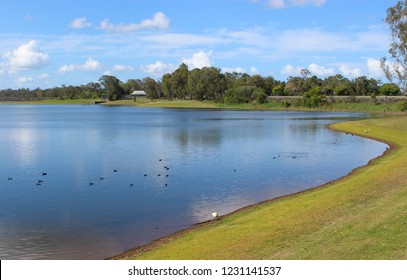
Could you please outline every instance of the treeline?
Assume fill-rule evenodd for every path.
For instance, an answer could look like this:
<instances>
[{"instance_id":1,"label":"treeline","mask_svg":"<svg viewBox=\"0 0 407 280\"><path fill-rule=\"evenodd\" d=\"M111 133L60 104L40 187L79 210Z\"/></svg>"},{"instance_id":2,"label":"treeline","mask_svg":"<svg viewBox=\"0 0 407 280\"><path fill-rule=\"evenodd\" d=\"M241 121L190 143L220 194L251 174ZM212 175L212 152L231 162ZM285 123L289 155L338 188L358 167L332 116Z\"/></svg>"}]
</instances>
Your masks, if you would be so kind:
<instances>
[{"instance_id":1,"label":"treeline","mask_svg":"<svg viewBox=\"0 0 407 280\"><path fill-rule=\"evenodd\" d=\"M181 64L174 72L164 75L159 81L149 77L142 79L129 79L126 83L113 76L105 75L96 82L78 86L65 86L43 89L6 89L0 91L0 100L5 101L51 99L90 99L105 98L111 100L123 99L136 90L144 90L150 99L165 98L169 100L181 99L207 100L232 104L256 102L261 103L266 102L268 96L302 96L302 103L306 106L318 106L327 102L329 96L370 96L373 100L378 95L391 96L401 95L400 89L396 84L388 83L383 84L378 80L362 76L351 80L339 74L322 79L312 74L307 69L303 69L300 76L290 77L285 81L278 81L271 76L265 77L258 75L249 75L245 73L222 73L219 68L211 67L189 70L186 64Z\"/></svg>"}]
</instances>

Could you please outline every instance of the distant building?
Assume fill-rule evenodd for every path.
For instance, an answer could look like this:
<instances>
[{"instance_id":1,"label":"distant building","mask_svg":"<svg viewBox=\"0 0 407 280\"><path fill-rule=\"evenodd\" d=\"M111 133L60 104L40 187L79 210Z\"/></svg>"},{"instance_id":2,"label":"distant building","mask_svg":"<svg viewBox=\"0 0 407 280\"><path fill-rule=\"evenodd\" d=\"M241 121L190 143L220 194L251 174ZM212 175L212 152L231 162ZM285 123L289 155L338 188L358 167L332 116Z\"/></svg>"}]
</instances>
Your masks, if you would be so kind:
<instances>
[{"instance_id":1,"label":"distant building","mask_svg":"<svg viewBox=\"0 0 407 280\"><path fill-rule=\"evenodd\" d=\"M148 95L144 92L146 91L135 90L137 91L135 91L129 95L131 96L129 97L145 97Z\"/></svg>"}]
</instances>

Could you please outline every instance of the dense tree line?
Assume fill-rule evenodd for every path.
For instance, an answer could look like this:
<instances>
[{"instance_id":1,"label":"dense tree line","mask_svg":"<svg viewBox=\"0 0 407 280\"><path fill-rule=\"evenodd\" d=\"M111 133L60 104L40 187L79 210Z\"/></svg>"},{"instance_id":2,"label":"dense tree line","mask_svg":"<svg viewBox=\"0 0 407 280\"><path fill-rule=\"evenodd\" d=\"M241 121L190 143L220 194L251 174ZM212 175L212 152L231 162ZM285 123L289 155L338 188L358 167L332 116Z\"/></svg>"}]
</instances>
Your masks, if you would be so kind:
<instances>
[{"instance_id":1,"label":"dense tree line","mask_svg":"<svg viewBox=\"0 0 407 280\"><path fill-rule=\"evenodd\" d=\"M397 84L383 83L377 80L363 76L351 80L339 74L322 79L310 73L307 69L303 69L300 76L290 77L285 81L279 81L270 76L266 77L259 75L249 75L245 73L222 73L220 69L213 67L189 70L187 64L181 64L174 72L166 74L158 81L149 77L142 79L130 79L124 83L114 76L104 75L97 82L79 86L64 86L45 89L6 89L0 91L0 100L26 100L51 99L88 99L105 98L111 100L115 100L124 98L136 90L143 90L147 93L147 97L151 99L165 98L169 100L181 99L207 100L232 104L253 102L262 103L266 102L268 96L302 96L304 106L317 106L327 102L327 97L334 96L369 96L373 98L378 95L393 96L402 94Z\"/></svg>"}]
</instances>

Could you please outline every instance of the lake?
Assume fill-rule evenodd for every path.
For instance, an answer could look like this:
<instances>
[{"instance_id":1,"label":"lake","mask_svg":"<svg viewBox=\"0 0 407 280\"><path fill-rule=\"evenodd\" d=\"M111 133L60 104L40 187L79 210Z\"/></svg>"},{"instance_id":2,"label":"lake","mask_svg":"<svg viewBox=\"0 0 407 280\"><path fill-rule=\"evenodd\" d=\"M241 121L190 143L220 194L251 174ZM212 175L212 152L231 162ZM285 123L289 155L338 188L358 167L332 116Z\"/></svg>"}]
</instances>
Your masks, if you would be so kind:
<instances>
[{"instance_id":1,"label":"lake","mask_svg":"<svg viewBox=\"0 0 407 280\"><path fill-rule=\"evenodd\" d=\"M327 129L327 124L369 117L369 115L356 113L275 112L114 107L91 105L2 105L0 112L0 259L102 259L182 229L196 223L212 219L211 213L215 211L222 215L251 204L316 186L346 175L355 168L367 164L369 160L382 154L388 146L379 142Z\"/></svg>"}]
</instances>

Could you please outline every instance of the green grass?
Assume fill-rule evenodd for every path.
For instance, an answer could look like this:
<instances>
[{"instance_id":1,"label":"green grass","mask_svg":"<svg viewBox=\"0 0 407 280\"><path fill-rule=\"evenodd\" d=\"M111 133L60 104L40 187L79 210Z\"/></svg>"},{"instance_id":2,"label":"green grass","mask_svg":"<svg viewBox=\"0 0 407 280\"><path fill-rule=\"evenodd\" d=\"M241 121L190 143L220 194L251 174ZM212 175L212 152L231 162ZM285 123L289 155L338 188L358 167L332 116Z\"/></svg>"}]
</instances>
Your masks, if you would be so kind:
<instances>
[{"instance_id":1,"label":"green grass","mask_svg":"<svg viewBox=\"0 0 407 280\"><path fill-rule=\"evenodd\" d=\"M396 103L380 104L377 105L373 103L333 103L327 106L315 108L311 108L296 106L284 107L281 101L270 101L264 104L227 104L208 101L184 100L177 100L171 101L160 99L162 100L151 100L144 98L137 98L136 103L132 100L122 100L109 102L104 105L129 106L156 107L169 108L197 108L220 109L251 110L290 110L313 111L339 111L358 112L381 113L398 113L398 108Z\"/></svg>"},{"instance_id":2,"label":"green grass","mask_svg":"<svg viewBox=\"0 0 407 280\"><path fill-rule=\"evenodd\" d=\"M321 187L298 194L278 199L245 209L204 226L198 227L156 248L132 257L136 259L407 259L407 116L375 119L335 124L333 128L357 134L366 135L365 129L371 128L370 137L380 139L391 144L393 148L386 155L375 160L368 165L358 169L348 176ZM128 252L127 257L132 256Z\"/></svg>"},{"instance_id":3,"label":"green grass","mask_svg":"<svg viewBox=\"0 0 407 280\"><path fill-rule=\"evenodd\" d=\"M137 101L129 100L124 100L110 101L104 104L110 106L130 106L151 107L174 108L209 108L207 109L214 108L219 108L218 104L213 102L202 101L190 100L178 100L170 101L162 99L160 100L155 100L151 101L150 99L144 98L137 98Z\"/></svg>"}]
</instances>

